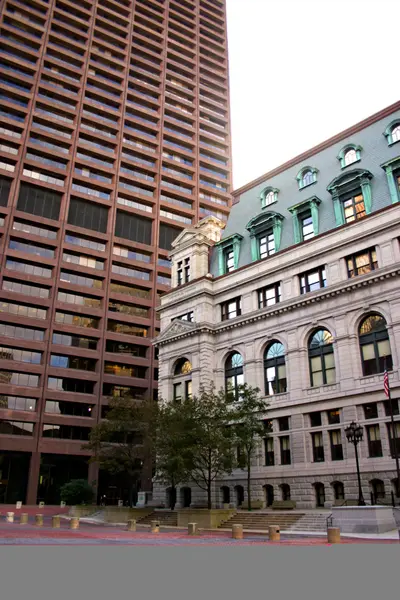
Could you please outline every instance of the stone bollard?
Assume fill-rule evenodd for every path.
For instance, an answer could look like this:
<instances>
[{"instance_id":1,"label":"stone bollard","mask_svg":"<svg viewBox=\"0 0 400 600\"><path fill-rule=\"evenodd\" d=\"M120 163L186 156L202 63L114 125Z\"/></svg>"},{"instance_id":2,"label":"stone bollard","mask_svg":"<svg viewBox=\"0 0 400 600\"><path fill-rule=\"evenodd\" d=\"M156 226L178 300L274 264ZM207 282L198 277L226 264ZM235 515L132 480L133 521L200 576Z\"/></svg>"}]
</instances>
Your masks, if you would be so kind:
<instances>
[{"instance_id":1,"label":"stone bollard","mask_svg":"<svg viewBox=\"0 0 400 600\"><path fill-rule=\"evenodd\" d=\"M339 528L331 527L332 528L328 528L327 535L328 539L328 543L332 544L336 544L341 542L340 530Z\"/></svg>"},{"instance_id":2,"label":"stone bollard","mask_svg":"<svg viewBox=\"0 0 400 600\"><path fill-rule=\"evenodd\" d=\"M60 528L60 517L59 515L56 515L52 516L52 528Z\"/></svg>"},{"instance_id":3,"label":"stone bollard","mask_svg":"<svg viewBox=\"0 0 400 600\"><path fill-rule=\"evenodd\" d=\"M35 525L38 526L43 526L43 514L36 514L35 517Z\"/></svg>"},{"instance_id":4,"label":"stone bollard","mask_svg":"<svg viewBox=\"0 0 400 600\"><path fill-rule=\"evenodd\" d=\"M27 513L21 513L20 518L20 524L28 524L29 518L29 514Z\"/></svg>"},{"instance_id":5,"label":"stone bollard","mask_svg":"<svg viewBox=\"0 0 400 600\"><path fill-rule=\"evenodd\" d=\"M198 528L197 523L188 523L188 535L197 535L198 533Z\"/></svg>"},{"instance_id":6,"label":"stone bollard","mask_svg":"<svg viewBox=\"0 0 400 600\"><path fill-rule=\"evenodd\" d=\"M280 527L278 526L269 526L269 540L272 541L276 542L280 541Z\"/></svg>"},{"instance_id":7,"label":"stone bollard","mask_svg":"<svg viewBox=\"0 0 400 600\"><path fill-rule=\"evenodd\" d=\"M70 529L78 529L79 527L79 518L77 517L72 517L70 521Z\"/></svg>"},{"instance_id":8,"label":"stone bollard","mask_svg":"<svg viewBox=\"0 0 400 600\"><path fill-rule=\"evenodd\" d=\"M127 523L127 530L130 531L136 532L136 520L132 519L129 519Z\"/></svg>"},{"instance_id":9,"label":"stone bollard","mask_svg":"<svg viewBox=\"0 0 400 600\"><path fill-rule=\"evenodd\" d=\"M159 521L151 521L151 532L154 533L159 533L159 528L160 526Z\"/></svg>"},{"instance_id":10,"label":"stone bollard","mask_svg":"<svg viewBox=\"0 0 400 600\"><path fill-rule=\"evenodd\" d=\"M241 524L235 524L233 525L232 526L232 538L235 539L243 539L243 525Z\"/></svg>"},{"instance_id":11,"label":"stone bollard","mask_svg":"<svg viewBox=\"0 0 400 600\"><path fill-rule=\"evenodd\" d=\"M6 522L13 523L14 521L14 512L7 512L6 515Z\"/></svg>"}]
</instances>

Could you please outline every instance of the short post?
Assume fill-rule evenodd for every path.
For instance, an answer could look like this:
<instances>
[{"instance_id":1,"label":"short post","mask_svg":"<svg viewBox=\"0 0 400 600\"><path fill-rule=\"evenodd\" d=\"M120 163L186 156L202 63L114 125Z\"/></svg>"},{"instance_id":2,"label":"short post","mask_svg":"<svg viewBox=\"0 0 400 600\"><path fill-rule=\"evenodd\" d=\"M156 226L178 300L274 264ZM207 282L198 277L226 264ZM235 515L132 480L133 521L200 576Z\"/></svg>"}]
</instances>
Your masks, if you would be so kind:
<instances>
[{"instance_id":1,"label":"short post","mask_svg":"<svg viewBox=\"0 0 400 600\"><path fill-rule=\"evenodd\" d=\"M29 514L27 513L21 513L20 518L20 524L28 524L29 516Z\"/></svg>"},{"instance_id":2,"label":"short post","mask_svg":"<svg viewBox=\"0 0 400 600\"><path fill-rule=\"evenodd\" d=\"M328 528L327 533L328 543L332 544L336 544L341 542L340 529L338 528L330 527L332 528Z\"/></svg>"},{"instance_id":3,"label":"short post","mask_svg":"<svg viewBox=\"0 0 400 600\"><path fill-rule=\"evenodd\" d=\"M52 518L52 528L60 528L60 516L58 515L53 515Z\"/></svg>"},{"instance_id":4,"label":"short post","mask_svg":"<svg viewBox=\"0 0 400 600\"><path fill-rule=\"evenodd\" d=\"M14 512L7 512L6 515L6 522L13 523L14 521Z\"/></svg>"},{"instance_id":5,"label":"short post","mask_svg":"<svg viewBox=\"0 0 400 600\"><path fill-rule=\"evenodd\" d=\"M159 521L151 521L151 532L154 533L159 533L159 528L160 526Z\"/></svg>"},{"instance_id":6,"label":"short post","mask_svg":"<svg viewBox=\"0 0 400 600\"><path fill-rule=\"evenodd\" d=\"M243 539L243 525L241 524L235 524L233 525L232 526L232 538L235 539Z\"/></svg>"},{"instance_id":7,"label":"short post","mask_svg":"<svg viewBox=\"0 0 400 600\"><path fill-rule=\"evenodd\" d=\"M127 530L130 531L136 532L136 520L134 519L129 519L127 523Z\"/></svg>"},{"instance_id":8,"label":"short post","mask_svg":"<svg viewBox=\"0 0 400 600\"><path fill-rule=\"evenodd\" d=\"M188 523L188 535L197 535L198 531L197 523Z\"/></svg>"},{"instance_id":9,"label":"short post","mask_svg":"<svg viewBox=\"0 0 400 600\"><path fill-rule=\"evenodd\" d=\"M280 540L280 527L278 526L269 526L269 540L275 542L281 541Z\"/></svg>"},{"instance_id":10,"label":"short post","mask_svg":"<svg viewBox=\"0 0 400 600\"><path fill-rule=\"evenodd\" d=\"M35 525L38 526L43 526L43 514L36 514L35 517Z\"/></svg>"},{"instance_id":11,"label":"short post","mask_svg":"<svg viewBox=\"0 0 400 600\"><path fill-rule=\"evenodd\" d=\"M79 527L79 518L77 517L72 517L70 521L70 529L78 529Z\"/></svg>"}]
</instances>

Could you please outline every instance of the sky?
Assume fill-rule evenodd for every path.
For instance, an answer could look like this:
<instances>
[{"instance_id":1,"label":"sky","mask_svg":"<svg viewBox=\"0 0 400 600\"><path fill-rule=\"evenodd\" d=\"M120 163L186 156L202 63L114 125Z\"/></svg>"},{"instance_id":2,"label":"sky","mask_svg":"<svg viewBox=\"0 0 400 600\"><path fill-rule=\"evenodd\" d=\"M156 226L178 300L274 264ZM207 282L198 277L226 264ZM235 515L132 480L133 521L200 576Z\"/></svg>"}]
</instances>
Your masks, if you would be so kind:
<instances>
[{"instance_id":1,"label":"sky","mask_svg":"<svg viewBox=\"0 0 400 600\"><path fill-rule=\"evenodd\" d=\"M399 23L400 17L400 0L227 0L230 75L231 117L233 154L233 184L235 190L284 162L400 99L400 80L398 72L400 49Z\"/></svg>"}]
</instances>

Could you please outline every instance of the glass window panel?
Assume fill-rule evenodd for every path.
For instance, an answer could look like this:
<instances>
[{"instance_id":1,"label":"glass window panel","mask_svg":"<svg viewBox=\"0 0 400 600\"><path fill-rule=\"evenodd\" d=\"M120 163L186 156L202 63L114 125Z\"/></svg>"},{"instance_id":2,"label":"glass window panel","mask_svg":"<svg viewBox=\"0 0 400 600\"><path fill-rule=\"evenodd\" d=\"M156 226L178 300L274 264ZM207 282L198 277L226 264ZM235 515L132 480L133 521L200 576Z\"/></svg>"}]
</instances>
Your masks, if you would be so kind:
<instances>
[{"instance_id":1,"label":"glass window panel","mask_svg":"<svg viewBox=\"0 0 400 600\"><path fill-rule=\"evenodd\" d=\"M389 340L383 340L377 342L378 349L378 353L379 357L388 356L391 354L390 344Z\"/></svg>"},{"instance_id":2,"label":"glass window panel","mask_svg":"<svg viewBox=\"0 0 400 600\"><path fill-rule=\"evenodd\" d=\"M323 385L323 376L322 371L318 372L313 373L313 385L317 387Z\"/></svg>"},{"instance_id":3,"label":"glass window panel","mask_svg":"<svg viewBox=\"0 0 400 600\"><path fill-rule=\"evenodd\" d=\"M335 383L336 379L335 373L335 369L331 369L326 371L326 376L327 384L331 384Z\"/></svg>"},{"instance_id":4,"label":"glass window panel","mask_svg":"<svg viewBox=\"0 0 400 600\"><path fill-rule=\"evenodd\" d=\"M362 345L362 352L364 360L370 360L375 358L374 345L372 344Z\"/></svg>"},{"instance_id":5,"label":"glass window panel","mask_svg":"<svg viewBox=\"0 0 400 600\"><path fill-rule=\"evenodd\" d=\"M314 373L320 371L322 371L322 360L320 356L316 356L318 357L313 357L311 358L311 362L312 372Z\"/></svg>"},{"instance_id":6,"label":"glass window panel","mask_svg":"<svg viewBox=\"0 0 400 600\"><path fill-rule=\"evenodd\" d=\"M324 354L325 367L328 369L334 368L335 367L334 360L334 356L333 351L332 353L326 354Z\"/></svg>"}]
</instances>

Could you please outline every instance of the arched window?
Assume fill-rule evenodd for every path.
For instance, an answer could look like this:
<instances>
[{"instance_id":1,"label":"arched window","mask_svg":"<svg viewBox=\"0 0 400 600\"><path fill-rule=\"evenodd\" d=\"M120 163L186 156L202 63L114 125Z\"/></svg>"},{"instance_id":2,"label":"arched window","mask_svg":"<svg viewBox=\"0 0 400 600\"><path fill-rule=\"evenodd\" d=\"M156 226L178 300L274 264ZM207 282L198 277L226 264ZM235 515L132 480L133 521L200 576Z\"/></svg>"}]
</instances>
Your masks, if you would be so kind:
<instances>
[{"instance_id":1,"label":"arched window","mask_svg":"<svg viewBox=\"0 0 400 600\"><path fill-rule=\"evenodd\" d=\"M393 143L399 141L400 141L400 123L399 123L392 128L391 133L392 141Z\"/></svg>"},{"instance_id":2,"label":"arched window","mask_svg":"<svg viewBox=\"0 0 400 600\"><path fill-rule=\"evenodd\" d=\"M343 483L339 481L336 481L332 483L332 484L334 495L334 497L335 501L339 501L344 500L345 497L344 492L344 487Z\"/></svg>"},{"instance_id":3,"label":"arched window","mask_svg":"<svg viewBox=\"0 0 400 600\"><path fill-rule=\"evenodd\" d=\"M354 148L350 148L352 149L347 150L344 155L344 162L346 166L351 164L357 161L357 154Z\"/></svg>"},{"instance_id":4,"label":"arched window","mask_svg":"<svg viewBox=\"0 0 400 600\"><path fill-rule=\"evenodd\" d=\"M183 357L177 361L174 370L173 397L175 402L181 402L183 398L189 398L192 394L192 377L191 379L192 367L191 362L187 358Z\"/></svg>"},{"instance_id":5,"label":"arched window","mask_svg":"<svg viewBox=\"0 0 400 600\"><path fill-rule=\"evenodd\" d=\"M284 483L285 484L281 484L280 486L282 501L290 501L291 499L291 492L290 487L289 485Z\"/></svg>"},{"instance_id":6,"label":"arched window","mask_svg":"<svg viewBox=\"0 0 400 600\"><path fill-rule=\"evenodd\" d=\"M384 134L387 139L389 145L393 144L400 141L400 120L396 119L390 123L389 124L386 128Z\"/></svg>"},{"instance_id":7,"label":"arched window","mask_svg":"<svg viewBox=\"0 0 400 600\"><path fill-rule=\"evenodd\" d=\"M287 385L285 359L284 345L278 341L272 341L265 350L264 358L265 380L266 395L271 395L287 392Z\"/></svg>"},{"instance_id":8,"label":"arched window","mask_svg":"<svg viewBox=\"0 0 400 600\"><path fill-rule=\"evenodd\" d=\"M265 197L265 206L267 206L275 202L275 193L272 191L270 191Z\"/></svg>"},{"instance_id":9,"label":"arched window","mask_svg":"<svg viewBox=\"0 0 400 600\"><path fill-rule=\"evenodd\" d=\"M239 399L239 386L244 385L243 363L243 359L241 354L235 352L230 355L226 361L225 366L225 385L226 393L230 396L235 400Z\"/></svg>"},{"instance_id":10,"label":"arched window","mask_svg":"<svg viewBox=\"0 0 400 600\"><path fill-rule=\"evenodd\" d=\"M371 375L384 372L385 368L392 371L392 358L389 337L385 320L380 314L371 314L362 320L359 329L359 339L361 351L362 366L364 375Z\"/></svg>"},{"instance_id":11,"label":"arched window","mask_svg":"<svg viewBox=\"0 0 400 600\"><path fill-rule=\"evenodd\" d=\"M374 479L370 481L370 484L372 497L371 499L374 504L385 498L385 488L384 483L382 480L378 479Z\"/></svg>"},{"instance_id":12,"label":"arched window","mask_svg":"<svg viewBox=\"0 0 400 600\"><path fill-rule=\"evenodd\" d=\"M352 144L349 144L342 148L337 157L340 162L341 168L343 169L350 165L355 163L361 160L361 152L362 150L361 146L356 145Z\"/></svg>"},{"instance_id":13,"label":"arched window","mask_svg":"<svg viewBox=\"0 0 400 600\"><path fill-rule=\"evenodd\" d=\"M317 175L318 171L315 167L307 166L301 169L297 175L296 178L298 182L299 187L300 191L301 189L314 183L317 181Z\"/></svg>"},{"instance_id":14,"label":"arched window","mask_svg":"<svg viewBox=\"0 0 400 600\"><path fill-rule=\"evenodd\" d=\"M333 349L333 339L331 333L324 329L319 329L313 333L310 337L308 350L309 356L310 374L311 386L316 387L327 384L331 384L335 382L335 367Z\"/></svg>"},{"instance_id":15,"label":"arched window","mask_svg":"<svg viewBox=\"0 0 400 600\"><path fill-rule=\"evenodd\" d=\"M314 484L314 485L316 501L316 507L324 507L325 503L325 488L323 483L319 482L318 482Z\"/></svg>"},{"instance_id":16,"label":"arched window","mask_svg":"<svg viewBox=\"0 0 400 600\"><path fill-rule=\"evenodd\" d=\"M313 174L311 170L307 170L303 172L301 182L302 187L304 187L311 184L314 180L313 178Z\"/></svg>"}]
</instances>

